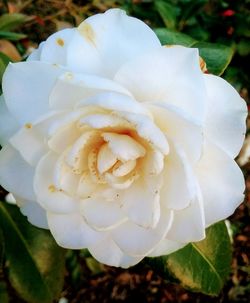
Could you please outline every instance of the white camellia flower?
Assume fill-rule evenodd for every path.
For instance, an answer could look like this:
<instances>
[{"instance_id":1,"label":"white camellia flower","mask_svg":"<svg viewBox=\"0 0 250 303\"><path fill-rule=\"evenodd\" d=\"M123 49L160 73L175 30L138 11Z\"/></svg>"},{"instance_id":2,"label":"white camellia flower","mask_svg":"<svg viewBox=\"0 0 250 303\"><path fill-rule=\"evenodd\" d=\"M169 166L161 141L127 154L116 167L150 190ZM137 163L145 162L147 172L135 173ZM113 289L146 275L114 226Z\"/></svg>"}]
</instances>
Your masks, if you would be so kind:
<instances>
[{"instance_id":1,"label":"white camellia flower","mask_svg":"<svg viewBox=\"0 0 250 303\"><path fill-rule=\"evenodd\" d=\"M244 178L234 159L242 146L245 133L246 105L233 87L220 77L202 73L198 50L179 46L163 47L154 33L146 24L118 9L111 10L88 18L77 28L62 30L52 35L33 52L26 62L9 64L3 78L3 94L0 106L0 133L2 149L0 153L0 184L13 194L22 212L33 225L49 229L60 246L73 249L87 248L96 259L108 265L127 267L134 265L146 256L157 256L169 254L190 242L204 240L206 227L231 215L244 198Z\"/></svg>"}]
</instances>

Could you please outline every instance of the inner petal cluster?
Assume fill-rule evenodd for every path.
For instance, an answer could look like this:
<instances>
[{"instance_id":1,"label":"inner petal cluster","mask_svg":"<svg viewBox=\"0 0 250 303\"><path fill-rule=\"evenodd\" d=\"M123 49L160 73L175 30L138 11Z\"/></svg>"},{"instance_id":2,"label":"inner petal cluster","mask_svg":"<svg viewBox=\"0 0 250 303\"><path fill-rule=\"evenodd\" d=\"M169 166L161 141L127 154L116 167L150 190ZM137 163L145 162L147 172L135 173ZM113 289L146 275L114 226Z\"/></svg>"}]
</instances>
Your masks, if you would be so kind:
<instances>
[{"instance_id":1,"label":"inner petal cluster","mask_svg":"<svg viewBox=\"0 0 250 303\"><path fill-rule=\"evenodd\" d=\"M164 150L167 150L167 140L158 128L158 130L166 142L158 142L154 135L151 139L150 132L152 125L157 128L149 117L144 116L139 120L144 122L138 125L131 115L124 113L119 114L100 108L91 107L79 109L73 120L64 117L63 122L57 121L56 124L60 125L52 134L49 142L52 150L58 154L53 174L54 183L49 185L48 189L50 192L61 191L68 195L74 196L78 199L89 199L98 196L113 200L114 194L118 197L120 191L128 188L140 177L145 179L145 176L158 175L163 168L164 156ZM106 196L106 192L113 193Z\"/></svg>"}]
</instances>

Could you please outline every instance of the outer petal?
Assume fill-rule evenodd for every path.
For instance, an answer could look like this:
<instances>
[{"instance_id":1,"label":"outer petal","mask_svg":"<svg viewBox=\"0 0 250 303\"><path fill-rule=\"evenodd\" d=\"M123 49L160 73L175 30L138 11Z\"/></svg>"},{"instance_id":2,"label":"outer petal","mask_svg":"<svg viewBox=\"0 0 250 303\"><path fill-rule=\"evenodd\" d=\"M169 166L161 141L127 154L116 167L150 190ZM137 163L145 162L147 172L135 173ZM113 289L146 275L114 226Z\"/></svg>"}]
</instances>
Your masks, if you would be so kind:
<instances>
[{"instance_id":1,"label":"outer petal","mask_svg":"<svg viewBox=\"0 0 250 303\"><path fill-rule=\"evenodd\" d=\"M122 111L130 113L139 114L144 115L151 116L150 112L143 106L135 100L132 98L123 94L118 93L114 92L108 92L106 93L100 93L88 98L82 100L77 104L77 108L80 108L86 106L98 106L102 108L115 111Z\"/></svg>"},{"instance_id":2,"label":"outer petal","mask_svg":"<svg viewBox=\"0 0 250 303\"><path fill-rule=\"evenodd\" d=\"M112 91L130 96L129 92L119 84L111 80L104 78L92 75L86 75L67 72L60 76L53 89L50 96L50 104L52 108L65 109L70 109L74 108L75 104L84 99L93 96L98 93Z\"/></svg>"},{"instance_id":3,"label":"outer petal","mask_svg":"<svg viewBox=\"0 0 250 303\"><path fill-rule=\"evenodd\" d=\"M205 128L205 133L208 139L214 142L233 158L238 154L244 140L246 129L246 124L247 108L245 102L231 85L222 78L212 75L204 75L204 76L208 98L207 103L207 112Z\"/></svg>"},{"instance_id":4,"label":"outer petal","mask_svg":"<svg viewBox=\"0 0 250 303\"><path fill-rule=\"evenodd\" d=\"M42 50L45 43L44 41L40 43L38 48L33 51L28 57L26 61L40 61L41 53Z\"/></svg>"},{"instance_id":5,"label":"outer petal","mask_svg":"<svg viewBox=\"0 0 250 303\"><path fill-rule=\"evenodd\" d=\"M49 97L52 87L53 87L58 76L63 73L63 70L59 67L37 61L32 61L28 62L24 62L9 64L3 76L3 91L7 106L12 115L22 124L30 123L49 110Z\"/></svg>"},{"instance_id":6,"label":"outer petal","mask_svg":"<svg viewBox=\"0 0 250 303\"><path fill-rule=\"evenodd\" d=\"M176 46L168 48L163 47L148 54L139 57L124 64L117 73L114 78L117 82L121 84L131 92L138 101L145 102L147 101L160 102L176 106L197 120L203 121L205 116L205 90L204 81L199 64L199 55L197 49Z\"/></svg>"},{"instance_id":7,"label":"outer petal","mask_svg":"<svg viewBox=\"0 0 250 303\"><path fill-rule=\"evenodd\" d=\"M107 236L95 245L88 248L90 252L99 262L112 266L119 266L123 268L127 268L136 264L143 259L143 255L142 257L134 257L124 254L121 250L112 239L108 236Z\"/></svg>"},{"instance_id":8,"label":"outer petal","mask_svg":"<svg viewBox=\"0 0 250 303\"><path fill-rule=\"evenodd\" d=\"M166 237L167 239L178 242L187 243L195 241L199 241L205 238L205 221L204 212L201 195L197 192L197 197L191 201L190 205L184 209L174 212L174 217L172 225Z\"/></svg>"},{"instance_id":9,"label":"outer petal","mask_svg":"<svg viewBox=\"0 0 250 303\"><path fill-rule=\"evenodd\" d=\"M47 219L46 212L37 202L33 201L23 200L20 198L16 197L17 203L20 204L21 202L20 209L23 215L27 216L28 221L32 224L40 228L49 229Z\"/></svg>"},{"instance_id":10,"label":"outer petal","mask_svg":"<svg viewBox=\"0 0 250 303\"><path fill-rule=\"evenodd\" d=\"M169 240L167 239L163 239L163 240L159 242L159 243L155 248L148 256L151 257L156 257L164 255L167 255L172 253L184 247L188 243L182 243L174 241Z\"/></svg>"},{"instance_id":11,"label":"outer petal","mask_svg":"<svg viewBox=\"0 0 250 303\"><path fill-rule=\"evenodd\" d=\"M197 177L202 191L205 214L206 227L231 215L238 206L244 199L243 193L245 188L244 178L242 173L236 163L232 160L229 155L211 142L207 141L204 147L204 152L202 157L196 168Z\"/></svg>"},{"instance_id":12,"label":"outer petal","mask_svg":"<svg viewBox=\"0 0 250 303\"><path fill-rule=\"evenodd\" d=\"M25 162L19 153L10 145L5 145L0 152L0 184L7 190L26 200L35 201L36 198L33 189L34 169Z\"/></svg>"},{"instance_id":13,"label":"outer petal","mask_svg":"<svg viewBox=\"0 0 250 303\"><path fill-rule=\"evenodd\" d=\"M81 23L68 48L68 65L78 71L107 76L112 77L121 65L125 62L144 53L160 47L160 42L152 30L143 22L135 18L126 16L123 10L115 9L111 9L103 14L98 14L87 19L82 23Z\"/></svg>"},{"instance_id":14,"label":"outer petal","mask_svg":"<svg viewBox=\"0 0 250 303\"><path fill-rule=\"evenodd\" d=\"M32 132L32 128L22 127L15 135L10 138L10 142L14 148L18 150L22 156L31 166L35 166L42 156L47 152L48 152L48 149L41 135L33 131Z\"/></svg>"},{"instance_id":15,"label":"outer petal","mask_svg":"<svg viewBox=\"0 0 250 303\"><path fill-rule=\"evenodd\" d=\"M157 225L154 229L147 229L139 226L129 221L119 226L115 229L111 231L113 239L123 252L129 255L134 256L144 256L154 249L154 248L165 236L171 226L173 218L172 211L162 211L160 219Z\"/></svg>"},{"instance_id":16,"label":"outer petal","mask_svg":"<svg viewBox=\"0 0 250 303\"><path fill-rule=\"evenodd\" d=\"M78 210L78 202L76 198L70 196L56 188L54 182L54 175L55 165L57 160L57 156L53 152L49 152L44 156L42 158L39 162L36 168L34 179L34 188L37 198L38 203L48 211L52 211L58 213L68 213L73 212Z\"/></svg>"},{"instance_id":17,"label":"outer petal","mask_svg":"<svg viewBox=\"0 0 250 303\"><path fill-rule=\"evenodd\" d=\"M184 150L191 162L196 162L200 158L202 150L203 138L202 127L194 118L189 116L185 112L174 106L161 103L157 104L151 103L152 104L147 104L147 108L149 108L153 114L155 122L157 125L166 135L170 139Z\"/></svg>"},{"instance_id":18,"label":"outer petal","mask_svg":"<svg viewBox=\"0 0 250 303\"><path fill-rule=\"evenodd\" d=\"M18 122L11 114L6 106L5 100L4 100L3 96L0 96L0 144L2 145L6 143L7 143L8 139L18 130L20 126Z\"/></svg>"},{"instance_id":19,"label":"outer petal","mask_svg":"<svg viewBox=\"0 0 250 303\"><path fill-rule=\"evenodd\" d=\"M155 228L159 221L160 217L160 195L159 195L161 184L161 178L154 176L153 178L149 178L143 182L141 177L129 187L129 189L124 191L121 195L121 201L124 201L123 208L127 214L130 220L136 224L145 228Z\"/></svg>"},{"instance_id":20,"label":"outer petal","mask_svg":"<svg viewBox=\"0 0 250 303\"><path fill-rule=\"evenodd\" d=\"M161 197L161 205L165 208L180 210L186 208L195 197L197 192L196 181L193 172L186 155L181 148L176 145L172 144L170 148L170 153L166 158L163 173L163 184L160 195Z\"/></svg>"},{"instance_id":21,"label":"outer petal","mask_svg":"<svg viewBox=\"0 0 250 303\"><path fill-rule=\"evenodd\" d=\"M86 221L89 225L95 229L100 230L106 230L114 228L118 225L122 224L124 222L128 220L121 210L118 204L114 201L107 201L100 199L91 198L89 199L85 199L81 204L81 212Z\"/></svg>"},{"instance_id":22,"label":"outer petal","mask_svg":"<svg viewBox=\"0 0 250 303\"><path fill-rule=\"evenodd\" d=\"M58 244L63 247L73 249L80 249L89 247L90 245L94 245L99 242L105 237L105 233L97 232L90 228L85 222L82 216L76 213L74 214L63 214L47 213L48 224L51 232Z\"/></svg>"},{"instance_id":23,"label":"outer petal","mask_svg":"<svg viewBox=\"0 0 250 303\"><path fill-rule=\"evenodd\" d=\"M48 38L45 42L42 49L41 50L40 60L46 62L54 63L62 65L67 65L67 52L68 46L76 30L77 29L71 28L67 28L69 29L64 29L55 33Z\"/></svg>"}]
</instances>

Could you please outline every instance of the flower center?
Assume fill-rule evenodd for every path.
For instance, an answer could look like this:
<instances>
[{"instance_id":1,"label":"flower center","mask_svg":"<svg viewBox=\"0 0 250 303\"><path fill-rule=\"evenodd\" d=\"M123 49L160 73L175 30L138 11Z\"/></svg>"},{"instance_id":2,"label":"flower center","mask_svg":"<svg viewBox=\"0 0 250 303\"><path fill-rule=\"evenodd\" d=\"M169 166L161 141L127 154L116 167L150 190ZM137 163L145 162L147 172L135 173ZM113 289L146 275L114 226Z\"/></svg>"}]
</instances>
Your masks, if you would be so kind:
<instances>
[{"instance_id":1,"label":"flower center","mask_svg":"<svg viewBox=\"0 0 250 303\"><path fill-rule=\"evenodd\" d=\"M57 162L55 173L55 187L77 197L84 199L94 195L99 191L109 188L117 190L123 190L131 186L131 184L141 176L146 174L150 175L159 173L162 169L164 156L160 149L154 146L154 139L149 139L147 136L143 137L139 132L143 130L137 129L137 125L130 123L127 120L113 114L92 114L79 118L73 123L71 133L80 134L62 153ZM154 167L161 167L157 172ZM160 162L156 166L155 162Z\"/></svg>"}]
</instances>

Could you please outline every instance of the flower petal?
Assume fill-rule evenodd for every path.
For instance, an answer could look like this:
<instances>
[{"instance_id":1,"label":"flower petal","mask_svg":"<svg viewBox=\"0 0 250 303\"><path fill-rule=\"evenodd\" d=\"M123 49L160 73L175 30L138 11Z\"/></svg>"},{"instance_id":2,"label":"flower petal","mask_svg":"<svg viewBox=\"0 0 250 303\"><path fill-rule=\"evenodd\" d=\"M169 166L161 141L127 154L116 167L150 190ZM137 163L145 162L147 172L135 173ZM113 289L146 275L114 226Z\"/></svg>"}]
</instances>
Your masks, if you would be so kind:
<instances>
[{"instance_id":1,"label":"flower petal","mask_svg":"<svg viewBox=\"0 0 250 303\"><path fill-rule=\"evenodd\" d=\"M159 194L161 185L161 181L159 177L154 176L144 181L142 177L140 178L130 186L128 190L121 192L121 201L124 201L122 208L132 222L146 229L152 228L152 229L156 227L160 219L160 196Z\"/></svg>"},{"instance_id":2,"label":"flower petal","mask_svg":"<svg viewBox=\"0 0 250 303\"><path fill-rule=\"evenodd\" d=\"M78 71L100 75L104 75L111 78L122 64L127 61L153 49L160 47L160 42L152 30L143 22L135 18L127 16L121 9L111 9L103 14L98 14L88 18L79 26L68 48L68 65L72 68Z\"/></svg>"},{"instance_id":3,"label":"flower petal","mask_svg":"<svg viewBox=\"0 0 250 303\"><path fill-rule=\"evenodd\" d=\"M35 166L40 159L44 154L48 152L48 148L44 142L44 141L41 135L40 135L36 132L32 130L32 126L28 124L28 127L23 127L13 136L9 140L11 144L15 149L19 151L22 156L31 166Z\"/></svg>"},{"instance_id":4,"label":"flower petal","mask_svg":"<svg viewBox=\"0 0 250 303\"><path fill-rule=\"evenodd\" d=\"M41 48L40 60L46 62L54 63L62 65L67 65L67 54L68 46L76 30L76 29L72 28L68 28L59 31L51 35L45 42L42 49Z\"/></svg>"},{"instance_id":5,"label":"flower petal","mask_svg":"<svg viewBox=\"0 0 250 303\"><path fill-rule=\"evenodd\" d=\"M68 153L67 156L66 160L69 166L73 168L76 172L81 173L88 168L88 158L90 151L94 148L96 144L98 145L102 143L103 141L98 131L92 130L83 133L74 143L70 148Z\"/></svg>"},{"instance_id":6,"label":"flower petal","mask_svg":"<svg viewBox=\"0 0 250 303\"><path fill-rule=\"evenodd\" d=\"M0 154L0 183L7 191L11 192L16 195L25 200L35 201L36 199L33 189L34 170L21 156L18 151L15 150L11 145L7 144L1 149Z\"/></svg>"},{"instance_id":7,"label":"flower petal","mask_svg":"<svg viewBox=\"0 0 250 303\"><path fill-rule=\"evenodd\" d=\"M159 243L154 249L148 256L149 257L157 257L167 255L172 253L184 247L188 243L181 243L174 241L173 241L166 239L161 240Z\"/></svg>"},{"instance_id":8,"label":"flower petal","mask_svg":"<svg viewBox=\"0 0 250 303\"><path fill-rule=\"evenodd\" d=\"M30 54L26 60L27 62L30 61L40 61L41 53L43 47L45 43L45 41L44 41L40 43L38 48L36 49Z\"/></svg>"},{"instance_id":9,"label":"flower petal","mask_svg":"<svg viewBox=\"0 0 250 303\"><path fill-rule=\"evenodd\" d=\"M169 147L166 136L164 134L155 124L149 117L143 115L139 115L137 114L118 111L117 113L122 117L129 121L134 126L136 130L138 135L143 139L154 149L159 149L162 153L166 155L169 151Z\"/></svg>"},{"instance_id":10,"label":"flower petal","mask_svg":"<svg viewBox=\"0 0 250 303\"><path fill-rule=\"evenodd\" d=\"M135 141L134 139L127 135L112 133L105 132L101 134L103 135L102 136L107 143L110 149L113 153L119 160L124 161L134 160L145 155L146 151L144 147L140 144Z\"/></svg>"},{"instance_id":11,"label":"flower petal","mask_svg":"<svg viewBox=\"0 0 250 303\"><path fill-rule=\"evenodd\" d=\"M132 98L123 94L118 93L114 92L107 92L103 93L99 93L94 96L84 99L79 102L76 107L81 108L87 106L98 106L102 108L114 111L119 111L150 116L151 118L151 114L149 110L148 110L138 102Z\"/></svg>"},{"instance_id":12,"label":"flower petal","mask_svg":"<svg viewBox=\"0 0 250 303\"><path fill-rule=\"evenodd\" d=\"M73 196L75 196L77 192L78 186L80 181L80 177L79 174L75 174L70 167L66 164L65 160L66 152L63 152L58 158L55 165L54 170L53 180L56 188L63 191L67 194Z\"/></svg>"},{"instance_id":13,"label":"flower petal","mask_svg":"<svg viewBox=\"0 0 250 303\"><path fill-rule=\"evenodd\" d=\"M19 203L23 204L20 206L20 209L23 215L27 216L28 221L32 224L40 228L49 229L48 225L46 212L37 202L33 201L27 201L29 200L24 201L24 200L21 202L22 199L21 199L17 197L16 198L18 205Z\"/></svg>"},{"instance_id":14,"label":"flower petal","mask_svg":"<svg viewBox=\"0 0 250 303\"><path fill-rule=\"evenodd\" d=\"M128 220L124 214L121 210L118 204L115 203L115 201L107 201L103 199L93 198L89 198L81 202L81 213L85 219L88 224L94 229L99 230L107 230L112 229Z\"/></svg>"},{"instance_id":15,"label":"flower petal","mask_svg":"<svg viewBox=\"0 0 250 303\"><path fill-rule=\"evenodd\" d=\"M148 101L153 102L162 102L167 104L174 105L198 120L203 121L205 116L205 88L202 73L199 64L199 57L198 50L193 48L187 48L179 46L174 46L169 48L164 47L133 60L124 64L115 76L115 80L129 90L138 101L144 102Z\"/></svg>"},{"instance_id":16,"label":"flower petal","mask_svg":"<svg viewBox=\"0 0 250 303\"><path fill-rule=\"evenodd\" d=\"M2 96L0 96L0 144L3 145L6 143L7 143L8 139L20 128L20 125L16 119L12 116L7 107L4 99L2 94Z\"/></svg>"},{"instance_id":17,"label":"flower petal","mask_svg":"<svg viewBox=\"0 0 250 303\"><path fill-rule=\"evenodd\" d=\"M244 199L244 194L245 184L243 175L240 169L227 153L222 150L212 142L206 140L203 155L196 168L197 180L198 178L202 193L204 206L206 227L211 225L214 223L224 219L231 215L234 211Z\"/></svg>"},{"instance_id":18,"label":"flower petal","mask_svg":"<svg viewBox=\"0 0 250 303\"><path fill-rule=\"evenodd\" d=\"M171 144L170 147L170 153L166 158L163 173L163 185L160 192L161 200L161 205L166 208L177 210L185 209L195 197L197 192L196 180L195 179L194 174L185 153L179 146Z\"/></svg>"},{"instance_id":19,"label":"flower petal","mask_svg":"<svg viewBox=\"0 0 250 303\"><path fill-rule=\"evenodd\" d=\"M54 182L54 175L55 165L58 158L54 152L48 152L39 162L36 168L34 180L34 188L37 198L37 200L46 210L58 213L68 213L76 211L78 208L78 202L76 198L68 195L62 191L56 188Z\"/></svg>"},{"instance_id":20,"label":"flower petal","mask_svg":"<svg viewBox=\"0 0 250 303\"><path fill-rule=\"evenodd\" d=\"M65 248L74 249L81 249L89 247L90 245L94 245L99 242L105 237L105 233L97 232L90 228L88 224L85 223L84 219L81 215L77 213L67 214L57 214L48 212L47 214L48 224L51 232L57 243L61 246Z\"/></svg>"},{"instance_id":21,"label":"flower petal","mask_svg":"<svg viewBox=\"0 0 250 303\"><path fill-rule=\"evenodd\" d=\"M207 105L207 112L205 128L205 133L208 139L212 141L225 151L229 155L233 158L236 157L239 152L245 138L247 110L246 103L232 86L222 78L212 75L204 75L205 83L208 96Z\"/></svg>"},{"instance_id":22,"label":"flower petal","mask_svg":"<svg viewBox=\"0 0 250 303\"><path fill-rule=\"evenodd\" d=\"M134 223L130 221L126 222L119 226L115 229L111 231L112 237L115 242L120 248L124 253L133 256L144 256L154 249L154 248L166 235L168 231L171 226L173 218L173 214L172 211L162 211L160 219L157 225L154 229L148 229L141 227Z\"/></svg>"},{"instance_id":23,"label":"flower petal","mask_svg":"<svg viewBox=\"0 0 250 303\"><path fill-rule=\"evenodd\" d=\"M93 257L97 259L100 262L107 265L112 266L118 266L123 268L127 268L136 264L144 258L142 257L134 257L124 254L121 250L110 237L111 236L107 236L95 245L88 248Z\"/></svg>"},{"instance_id":24,"label":"flower petal","mask_svg":"<svg viewBox=\"0 0 250 303\"><path fill-rule=\"evenodd\" d=\"M192 162L196 162L201 156L203 140L202 126L192 117L179 108L172 105L168 105L163 103L147 103L146 105L150 110L153 113L155 122L160 129L175 143L179 145L186 153L188 157Z\"/></svg>"},{"instance_id":25,"label":"flower petal","mask_svg":"<svg viewBox=\"0 0 250 303\"><path fill-rule=\"evenodd\" d=\"M3 91L7 106L12 115L22 124L31 123L40 116L48 112L49 108L49 95L53 86L58 76L63 73L62 68L53 66L52 64L43 63L38 61L30 61L28 62L21 62L8 65L3 77Z\"/></svg>"},{"instance_id":26,"label":"flower petal","mask_svg":"<svg viewBox=\"0 0 250 303\"><path fill-rule=\"evenodd\" d=\"M48 141L48 145L50 149L59 154L60 154L73 144L81 134L81 131L76 126L76 122L72 122L58 129L51 137Z\"/></svg>"},{"instance_id":27,"label":"flower petal","mask_svg":"<svg viewBox=\"0 0 250 303\"><path fill-rule=\"evenodd\" d=\"M84 99L95 95L96 94L104 92L115 92L126 95L130 96L131 94L124 88L119 84L109 79L104 78L93 75L89 75L66 72L59 77L50 95L50 104L52 108L59 109L70 109L74 108L75 104L80 101Z\"/></svg>"},{"instance_id":28,"label":"flower petal","mask_svg":"<svg viewBox=\"0 0 250 303\"><path fill-rule=\"evenodd\" d=\"M101 174L108 170L117 162L117 158L114 154L109 147L107 143L105 144L103 144L99 150L97 158L97 168L100 174Z\"/></svg>"},{"instance_id":29,"label":"flower petal","mask_svg":"<svg viewBox=\"0 0 250 303\"><path fill-rule=\"evenodd\" d=\"M80 126L87 125L91 127L96 129L100 129L104 128L107 132L107 128L111 130L115 130L116 132L133 129L133 126L124 119L112 113L113 114L91 114L84 117L79 120L79 124Z\"/></svg>"},{"instance_id":30,"label":"flower petal","mask_svg":"<svg viewBox=\"0 0 250 303\"><path fill-rule=\"evenodd\" d=\"M205 238L205 220L204 211L201 194L197 192L196 198L192 200L189 206L184 209L179 210L174 212L174 217L172 225L166 237L169 240L175 241L183 243L187 243L201 240Z\"/></svg>"}]
</instances>

